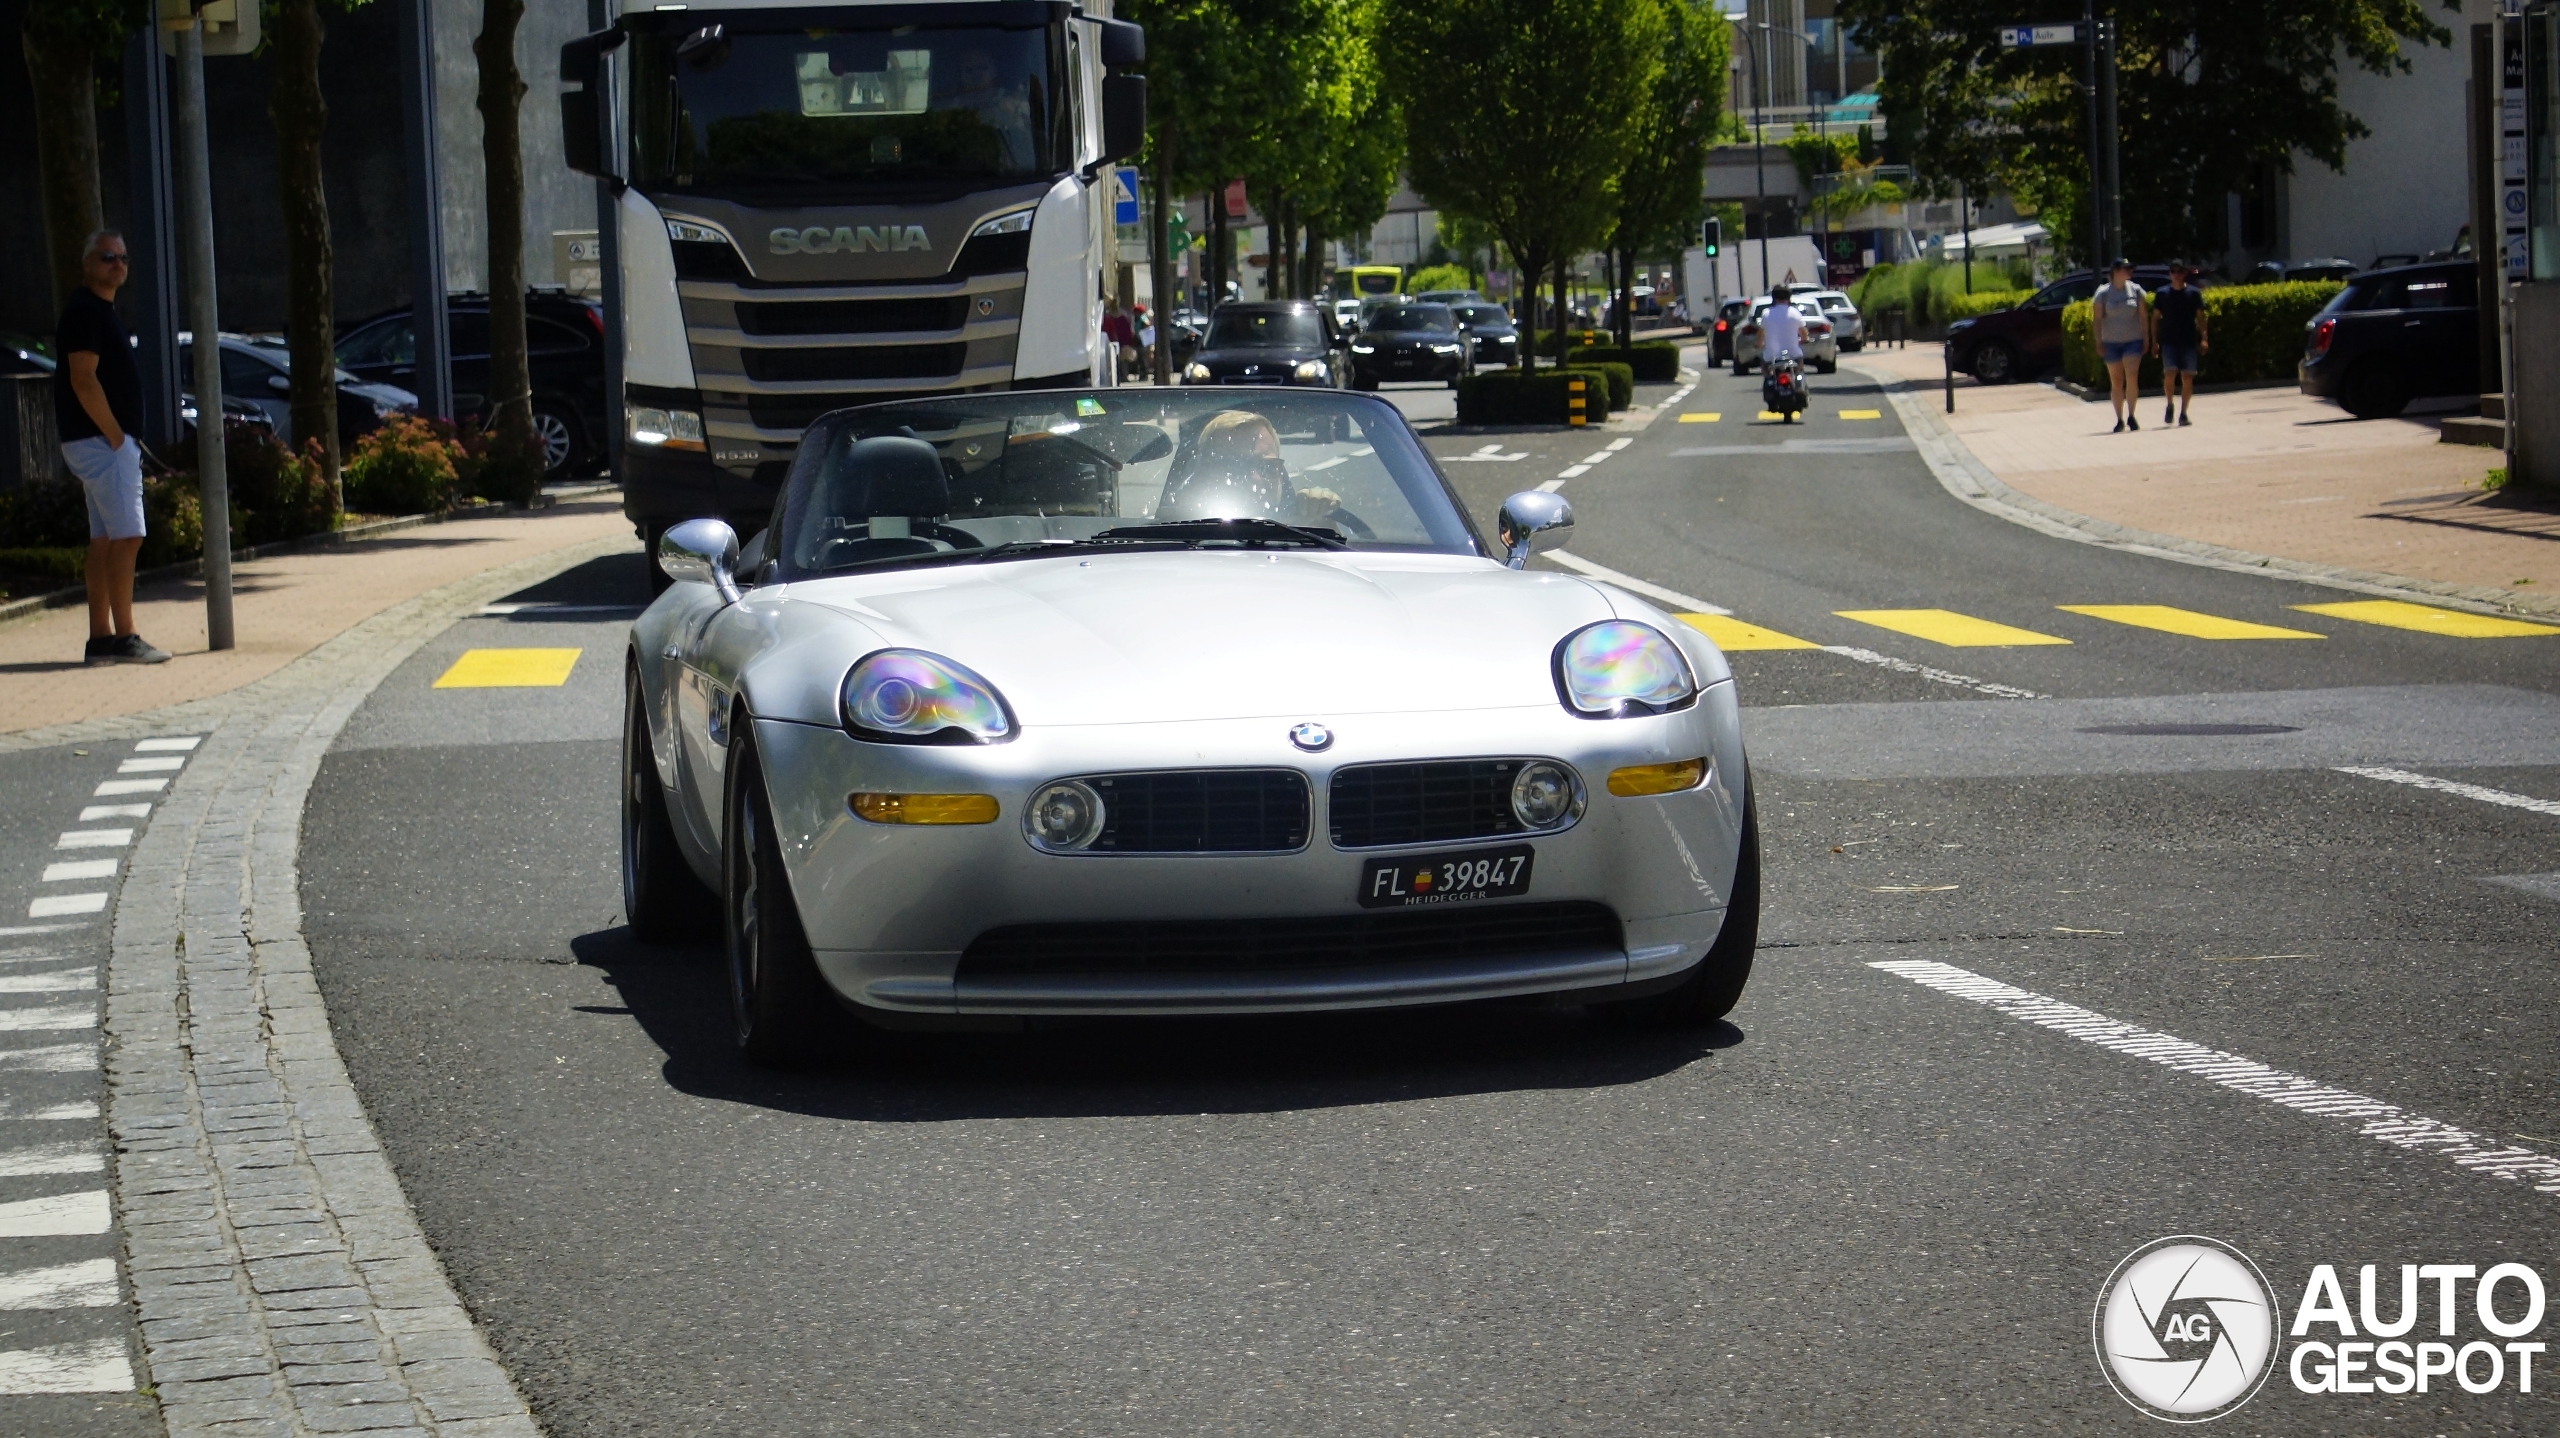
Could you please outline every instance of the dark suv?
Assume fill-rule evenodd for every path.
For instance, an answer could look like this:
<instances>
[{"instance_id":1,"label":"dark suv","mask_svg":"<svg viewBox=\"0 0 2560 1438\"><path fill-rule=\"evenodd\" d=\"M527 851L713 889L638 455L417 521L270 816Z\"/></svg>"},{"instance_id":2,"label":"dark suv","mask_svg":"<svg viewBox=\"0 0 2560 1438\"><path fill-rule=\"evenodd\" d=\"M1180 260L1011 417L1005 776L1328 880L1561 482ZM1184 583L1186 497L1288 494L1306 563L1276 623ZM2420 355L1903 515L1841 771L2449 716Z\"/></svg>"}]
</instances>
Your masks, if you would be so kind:
<instances>
[{"instance_id":1,"label":"dark suv","mask_svg":"<svg viewBox=\"0 0 2560 1438\"><path fill-rule=\"evenodd\" d=\"M2466 261L2415 265L2359 273L2309 322L2298 379L2302 393L2335 401L2359 419L2397 416L2413 398L2479 394L2477 265Z\"/></svg>"},{"instance_id":2,"label":"dark suv","mask_svg":"<svg viewBox=\"0 0 2560 1438\"><path fill-rule=\"evenodd\" d=\"M1216 307L1196 353L1181 372L1184 385L1316 385L1339 388L1346 372L1339 352L1342 342L1329 308L1304 299L1260 302L1229 302Z\"/></svg>"},{"instance_id":3,"label":"dark suv","mask_svg":"<svg viewBox=\"0 0 2560 1438\"><path fill-rule=\"evenodd\" d=\"M546 478L560 479L592 469L609 455L611 437L605 434L603 315L598 304L556 292L535 291L527 295L527 332L535 430L544 444ZM336 346L340 364L360 378L417 390L413 312L404 309L375 316L344 331ZM485 410L489 378L490 327L487 295L459 293L448 298L449 357L456 415L473 415Z\"/></svg>"},{"instance_id":4,"label":"dark suv","mask_svg":"<svg viewBox=\"0 0 2560 1438\"><path fill-rule=\"evenodd\" d=\"M1951 367L1987 384L2036 379L2062 370L2062 313L2069 304L2092 298L2106 278L2095 271L2082 270L2063 275L2014 308L1952 323L1947 330L1946 347ZM2133 271L2133 282L2147 292L2156 292L2169 286L2167 267L2147 264ZM2199 273L2189 280L2201 289L2211 282Z\"/></svg>"}]
</instances>

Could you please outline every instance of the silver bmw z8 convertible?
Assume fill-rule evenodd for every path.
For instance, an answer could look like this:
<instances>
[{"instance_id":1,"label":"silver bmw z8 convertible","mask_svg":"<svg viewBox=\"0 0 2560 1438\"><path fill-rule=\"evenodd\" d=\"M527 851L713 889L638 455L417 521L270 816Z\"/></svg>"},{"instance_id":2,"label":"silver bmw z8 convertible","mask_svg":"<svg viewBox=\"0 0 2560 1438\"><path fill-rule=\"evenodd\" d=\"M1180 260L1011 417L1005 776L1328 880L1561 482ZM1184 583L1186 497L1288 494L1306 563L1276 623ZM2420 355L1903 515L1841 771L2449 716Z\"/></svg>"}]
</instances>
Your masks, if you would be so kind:
<instances>
[{"instance_id":1,"label":"silver bmw z8 convertible","mask_svg":"<svg viewBox=\"0 0 2560 1438\"><path fill-rule=\"evenodd\" d=\"M1547 994L1647 1023L1703 1023L1731 1010L1750 972L1759 914L1759 840L1730 669L1705 636L1627 592L1525 563L1573 522L1560 495L1514 494L1488 545L1402 416L1382 400L1325 390L1119 388L979 394L844 409L808 429L768 525L744 545L716 519L678 525L656 559L675 583L634 623L627 666L622 830L625 907L635 938L673 942L719 914L740 1046L754 1062L790 1062L873 1027L977 1027L1000 1016L1300 1012Z\"/></svg>"}]
</instances>

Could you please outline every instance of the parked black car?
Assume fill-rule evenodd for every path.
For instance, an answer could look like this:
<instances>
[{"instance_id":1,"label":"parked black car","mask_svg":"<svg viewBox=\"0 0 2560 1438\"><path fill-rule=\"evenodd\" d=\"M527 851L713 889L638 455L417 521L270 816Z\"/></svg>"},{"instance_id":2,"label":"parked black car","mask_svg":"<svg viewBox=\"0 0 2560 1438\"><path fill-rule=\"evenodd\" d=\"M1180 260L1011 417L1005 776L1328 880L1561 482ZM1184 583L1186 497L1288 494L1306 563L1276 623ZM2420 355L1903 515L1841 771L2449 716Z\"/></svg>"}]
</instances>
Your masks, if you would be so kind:
<instances>
[{"instance_id":1,"label":"parked black car","mask_svg":"<svg viewBox=\"0 0 2560 1438\"><path fill-rule=\"evenodd\" d=\"M2346 280L2358 273L2360 267L2346 259L2330 257L2301 260L2264 260L2255 265L2244 283L2275 283L2284 282Z\"/></svg>"},{"instance_id":2,"label":"parked black car","mask_svg":"<svg viewBox=\"0 0 2560 1438\"><path fill-rule=\"evenodd\" d=\"M2060 372L2062 364L2062 313L2069 304L2090 299L2105 282L2104 274L2083 269L2061 276L2012 309L1954 322L1948 327L1946 343L1950 365L1986 384L2033 379ZM2165 265L2146 265L2135 268L2132 282L2149 293L2168 287L2169 279ZM2189 281L2201 289L2211 284L2210 277L2197 273Z\"/></svg>"},{"instance_id":3,"label":"parked black car","mask_svg":"<svg viewBox=\"0 0 2560 1438\"><path fill-rule=\"evenodd\" d=\"M1437 304L1401 304L1371 311L1350 346L1352 386L1370 391L1389 381L1444 381L1453 389L1473 368L1472 347L1450 306Z\"/></svg>"},{"instance_id":4,"label":"parked black car","mask_svg":"<svg viewBox=\"0 0 2560 1438\"><path fill-rule=\"evenodd\" d=\"M291 409L291 357L284 345L263 339L225 333L220 339L220 376L226 416L243 407L258 414L264 425L289 447L297 447L299 437L293 433ZM415 409L415 396L410 391L388 382L369 382L342 368L336 373L337 429L342 452L393 414ZM192 337L182 333L176 350L181 384L191 386L194 379ZM185 399L189 408L194 404L191 392Z\"/></svg>"},{"instance_id":5,"label":"parked black car","mask_svg":"<svg viewBox=\"0 0 2560 1438\"><path fill-rule=\"evenodd\" d=\"M546 478L557 479L582 472L603 460L611 448L605 430L605 365L603 315L598 304L557 292L535 290L528 295L527 331L535 429L544 444ZM417 387L413 314L405 309L376 316L344 331L336 347L341 364L362 379L376 379L413 390ZM456 414L480 414L486 407L490 327L487 295L465 293L448 297L449 350Z\"/></svg>"},{"instance_id":6,"label":"parked black car","mask_svg":"<svg viewBox=\"0 0 2560 1438\"><path fill-rule=\"evenodd\" d=\"M1343 383L1342 338L1327 307L1305 300L1224 303L1214 310L1198 350L1183 371L1184 384L1318 385L1337 388Z\"/></svg>"},{"instance_id":7,"label":"parked black car","mask_svg":"<svg viewBox=\"0 0 2560 1438\"><path fill-rule=\"evenodd\" d=\"M2478 358L2477 264L2467 260L2370 271L2355 276L2309 323L2297 380L2303 393L2335 401L2359 419L2397 416L2413 398L2481 394Z\"/></svg>"},{"instance_id":8,"label":"parked black car","mask_svg":"<svg viewBox=\"0 0 2560 1438\"><path fill-rule=\"evenodd\" d=\"M1517 366L1520 356L1520 335L1511 317L1499 304L1478 301L1450 305L1460 328L1472 343L1474 363L1478 366L1492 364Z\"/></svg>"},{"instance_id":9,"label":"parked black car","mask_svg":"<svg viewBox=\"0 0 2560 1438\"><path fill-rule=\"evenodd\" d=\"M1746 320L1751 303L1750 299L1738 298L1725 301L1718 309L1710 331L1710 367L1729 365L1732 361L1735 332Z\"/></svg>"}]
</instances>

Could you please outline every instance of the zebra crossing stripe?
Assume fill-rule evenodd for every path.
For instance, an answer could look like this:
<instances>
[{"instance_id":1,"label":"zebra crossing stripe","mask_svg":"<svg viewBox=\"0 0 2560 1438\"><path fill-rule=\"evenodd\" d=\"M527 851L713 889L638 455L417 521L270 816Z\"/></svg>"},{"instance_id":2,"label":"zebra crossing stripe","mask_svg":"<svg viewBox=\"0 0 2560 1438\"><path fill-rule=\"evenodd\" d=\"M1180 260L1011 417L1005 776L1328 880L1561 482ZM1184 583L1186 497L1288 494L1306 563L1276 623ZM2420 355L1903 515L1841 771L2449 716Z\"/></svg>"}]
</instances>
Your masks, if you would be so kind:
<instances>
[{"instance_id":1,"label":"zebra crossing stripe","mask_svg":"<svg viewBox=\"0 0 2560 1438\"><path fill-rule=\"evenodd\" d=\"M2560 1158L2511 1145L2502 1145L2471 1131L2408 1111L2397 1105L2160 1032L2148 1030L1941 962L1891 959L1868 965L2024 1021L2308 1114L2361 1121L2358 1131L2363 1137L2401 1149L2431 1152L2468 1171L2529 1184L2538 1192L2560 1196Z\"/></svg>"}]
</instances>

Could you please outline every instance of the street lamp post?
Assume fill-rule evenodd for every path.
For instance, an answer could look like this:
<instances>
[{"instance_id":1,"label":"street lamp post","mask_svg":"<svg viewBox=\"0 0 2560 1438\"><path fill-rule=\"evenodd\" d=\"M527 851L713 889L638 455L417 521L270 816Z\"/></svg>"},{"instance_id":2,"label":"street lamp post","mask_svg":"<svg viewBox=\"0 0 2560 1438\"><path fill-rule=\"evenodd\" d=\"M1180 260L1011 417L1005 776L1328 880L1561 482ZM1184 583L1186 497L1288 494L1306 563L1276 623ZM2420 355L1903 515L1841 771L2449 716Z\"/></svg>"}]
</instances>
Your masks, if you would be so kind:
<instances>
[{"instance_id":1,"label":"street lamp post","mask_svg":"<svg viewBox=\"0 0 2560 1438\"><path fill-rule=\"evenodd\" d=\"M1755 161L1755 186L1759 205L1760 247L1763 273L1762 294L1770 289L1769 256L1770 218L1766 202L1763 62L1765 57L1752 36L1753 30L1785 35L1816 49L1819 43L1805 33L1769 22L1752 20L1746 0L1744 10L1726 12L1725 18L1742 33L1750 60Z\"/></svg>"}]
</instances>

